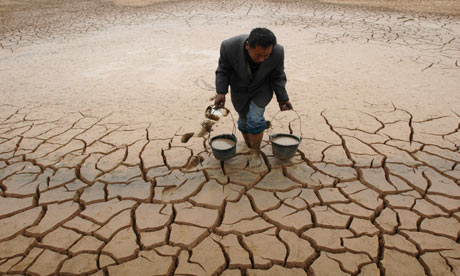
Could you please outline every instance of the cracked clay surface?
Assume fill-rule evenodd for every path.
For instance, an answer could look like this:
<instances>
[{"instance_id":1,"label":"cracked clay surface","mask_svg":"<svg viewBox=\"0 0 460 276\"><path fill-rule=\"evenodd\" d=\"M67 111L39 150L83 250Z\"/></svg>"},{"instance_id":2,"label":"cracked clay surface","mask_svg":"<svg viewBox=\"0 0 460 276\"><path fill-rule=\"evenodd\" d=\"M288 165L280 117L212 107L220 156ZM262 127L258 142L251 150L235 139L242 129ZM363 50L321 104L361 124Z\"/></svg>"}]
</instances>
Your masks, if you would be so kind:
<instances>
[{"instance_id":1,"label":"cracked clay surface","mask_svg":"<svg viewBox=\"0 0 460 276\"><path fill-rule=\"evenodd\" d=\"M101 1L7 1L0 1L0 275L218 275L227 276L278 275L443 275L460 276L460 21L457 4L439 13L421 13L408 10L380 9L330 4L337 1L169 1L129 0ZM300 119L292 112L278 113L275 101L267 107L266 117L273 122L262 143L263 164L255 166L239 132L236 157L222 163L214 159L208 142L211 135L232 132L231 116L223 117L213 125L204 120L204 112L214 94L214 77L221 40L262 25L273 30L286 52L287 91ZM294 158L282 161L273 156L268 134L285 131L301 136L302 141ZM237 117L227 96L227 108Z\"/></svg>"}]
</instances>

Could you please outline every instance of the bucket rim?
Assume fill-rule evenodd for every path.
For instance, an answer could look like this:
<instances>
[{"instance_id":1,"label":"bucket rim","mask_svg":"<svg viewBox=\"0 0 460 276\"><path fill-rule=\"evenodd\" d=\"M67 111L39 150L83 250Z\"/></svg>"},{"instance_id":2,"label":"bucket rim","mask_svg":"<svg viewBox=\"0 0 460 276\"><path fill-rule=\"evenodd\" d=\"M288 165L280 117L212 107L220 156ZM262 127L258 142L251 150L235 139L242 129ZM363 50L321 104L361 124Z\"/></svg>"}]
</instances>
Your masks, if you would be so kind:
<instances>
[{"instance_id":1,"label":"bucket rim","mask_svg":"<svg viewBox=\"0 0 460 276\"><path fill-rule=\"evenodd\" d=\"M273 139L281 136L294 138L295 139L297 140L297 143L289 146L295 146L300 144L302 139L299 137L295 135L287 133L277 133L269 135L269 138L270 142L279 146L283 146L285 147L287 145L283 145L275 142Z\"/></svg>"},{"instance_id":2,"label":"bucket rim","mask_svg":"<svg viewBox=\"0 0 460 276\"><path fill-rule=\"evenodd\" d=\"M233 134L222 134L216 135L210 138L209 142L209 146L212 148L210 149L222 151L222 150L217 149L212 146L212 142L216 139L221 138L231 139L234 143L234 145L228 149L236 148L237 140L236 136L232 133ZM227 148L226 150L228 150Z\"/></svg>"}]
</instances>

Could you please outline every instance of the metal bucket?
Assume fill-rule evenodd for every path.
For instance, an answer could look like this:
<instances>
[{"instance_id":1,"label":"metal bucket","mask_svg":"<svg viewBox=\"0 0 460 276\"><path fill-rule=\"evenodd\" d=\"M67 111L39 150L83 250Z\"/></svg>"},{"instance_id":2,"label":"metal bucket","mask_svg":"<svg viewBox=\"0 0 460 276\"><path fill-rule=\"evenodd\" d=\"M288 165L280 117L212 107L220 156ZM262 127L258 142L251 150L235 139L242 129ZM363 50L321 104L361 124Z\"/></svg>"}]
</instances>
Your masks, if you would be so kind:
<instances>
[{"instance_id":1,"label":"metal bucket","mask_svg":"<svg viewBox=\"0 0 460 276\"><path fill-rule=\"evenodd\" d=\"M228 160L236 155L236 151L237 139L235 135L236 131L236 127L234 119L232 113L228 109L222 108L224 110L217 109L213 106L209 106L205 112L205 117L215 120L219 120L221 116L224 116L229 113L231 116L233 125L233 129L232 134L222 134L211 137L209 141L209 144L212 150L214 156L217 160L222 161ZM217 147L212 143L217 141L218 139L229 140L234 144L227 147ZM212 118L213 115L216 118Z\"/></svg>"},{"instance_id":2,"label":"metal bucket","mask_svg":"<svg viewBox=\"0 0 460 276\"><path fill-rule=\"evenodd\" d=\"M279 134L274 134L269 136L270 142L271 142L273 155L281 159L288 159L294 156L296 152L301 141L301 139L295 135L282 133L277 133ZM293 143L288 145L280 143L279 144L276 140L283 137L290 138L296 141L296 143Z\"/></svg>"},{"instance_id":3,"label":"metal bucket","mask_svg":"<svg viewBox=\"0 0 460 276\"><path fill-rule=\"evenodd\" d=\"M236 152L237 139L235 135L233 134L220 134L222 135L217 135L211 138L210 141L210 146L212 150L214 157L218 160L222 161L227 160L235 156ZM214 146L213 143L218 139L227 139L232 141L233 145L227 148L219 148Z\"/></svg>"},{"instance_id":4,"label":"metal bucket","mask_svg":"<svg viewBox=\"0 0 460 276\"><path fill-rule=\"evenodd\" d=\"M295 135L286 133L279 133L271 135L269 133L269 139L271 143L272 147L272 151L274 156L280 159L288 159L294 156L302 139L301 121L300 116L295 110L291 110L296 113L299 121L300 132L301 136L299 137ZM280 137L281 138L292 140L292 141L288 143L281 143ZM279 112L279 111L273 116L272 121Z\"/></svg>"}]
</instances>

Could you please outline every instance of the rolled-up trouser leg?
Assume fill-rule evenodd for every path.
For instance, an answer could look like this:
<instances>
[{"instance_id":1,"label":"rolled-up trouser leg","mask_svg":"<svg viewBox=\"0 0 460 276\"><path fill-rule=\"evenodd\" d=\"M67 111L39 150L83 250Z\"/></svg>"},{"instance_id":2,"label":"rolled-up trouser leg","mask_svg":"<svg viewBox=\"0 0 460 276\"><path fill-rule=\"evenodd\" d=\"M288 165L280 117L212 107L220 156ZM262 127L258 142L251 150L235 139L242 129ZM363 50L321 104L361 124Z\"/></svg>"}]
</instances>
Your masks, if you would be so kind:
<instances>
[{"instance_id":1,"label":"rolled-up trouser leg","mask_svg":"<svg viewBox=\"0 0 460 276\"><path fill-rule=\"evenodd\" d=\"M246 142L251 149L259 150L263 135L263 131L267 128L267 122L265 121L264 114L265 109L258 106L252 101L250 101L248 110L247 114L243 112L239 113L238 128L242 132Z\"/></svg>"},{"instance_id":2,"label":"rolled-up trouser leg","mask_svg":"<svg viewBox=\"0 0 460 276\"><path fill-rule=\"evenodd\" d=\"M257 106L251 99L249 106L246 112L239 112L238 127L240 131L244 134L248 133L253 134L258 134L262 132L266 129L267 125L264 115L265 108Z\"/></svg>"}]
</instances>

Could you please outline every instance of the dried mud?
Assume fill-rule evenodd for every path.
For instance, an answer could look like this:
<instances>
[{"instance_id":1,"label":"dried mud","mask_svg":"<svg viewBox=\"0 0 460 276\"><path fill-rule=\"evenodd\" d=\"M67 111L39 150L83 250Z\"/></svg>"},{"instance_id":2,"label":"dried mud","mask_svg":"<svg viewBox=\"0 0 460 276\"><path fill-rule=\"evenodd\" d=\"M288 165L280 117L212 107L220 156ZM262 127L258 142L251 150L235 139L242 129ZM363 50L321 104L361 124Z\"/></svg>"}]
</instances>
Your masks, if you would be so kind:
<instances>
[{"instance_id":1,"label":"dried mud","mask_svg":"<svg viewBox=\"0 0 460 276\"><path fill-rule=\"evenodd\" d=\"M345 5L332 5L317 1L114 1L0 1L0 218L0 275L374 275L460 275L460 101L458 86L460 79L460 21L453 7L447 16L442 8L410 9L370 9ZM208 142L211 135L234 132L232 120L236 114L226 97L231 114L214 123L205 119L205 108L212 103L214 75L220 42L231 35L246 33L254 26L271 27L286 50L287 90L300 119L292 112L277 113L277 103L269 104L266 114L272 125L262 143L262 165L255 166L239 132L236 157L222 163L214 159ZM276 132L293 133L303 138L295 157L282 161L273 156L267 135Z\"/></svg>"}]
</instances>

